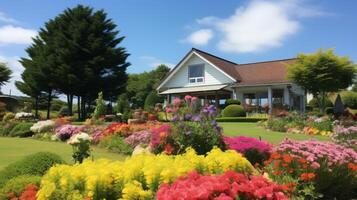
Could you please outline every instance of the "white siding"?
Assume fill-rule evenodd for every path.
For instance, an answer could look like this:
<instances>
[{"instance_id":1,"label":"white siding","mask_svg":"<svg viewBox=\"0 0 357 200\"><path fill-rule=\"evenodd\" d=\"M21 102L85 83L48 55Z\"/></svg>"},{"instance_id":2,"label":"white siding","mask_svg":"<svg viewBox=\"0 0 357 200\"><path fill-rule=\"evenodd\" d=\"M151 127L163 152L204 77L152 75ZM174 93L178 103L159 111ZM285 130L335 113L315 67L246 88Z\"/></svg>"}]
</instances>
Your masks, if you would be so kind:
<instances>
[{"instance_id":1,"label":"white siding","mask_svg":"<svg viewBox=\"0 0 357 200\"><path fill-rule=\"evenodd\" d=\"M232 80L219 71L213 66L207 63L196 55L194 53L181 68L174 74L173 75L171 79L166 82L167 83L162 86L165 88L186 87L195 86L214 85L221 84L230 83L233 81ZM205 74L205 81L202 83L189 84L188 79L188 66L194 64L205 64L204 71L205 71L204 76Z\"/></svg>"}]
</instances>

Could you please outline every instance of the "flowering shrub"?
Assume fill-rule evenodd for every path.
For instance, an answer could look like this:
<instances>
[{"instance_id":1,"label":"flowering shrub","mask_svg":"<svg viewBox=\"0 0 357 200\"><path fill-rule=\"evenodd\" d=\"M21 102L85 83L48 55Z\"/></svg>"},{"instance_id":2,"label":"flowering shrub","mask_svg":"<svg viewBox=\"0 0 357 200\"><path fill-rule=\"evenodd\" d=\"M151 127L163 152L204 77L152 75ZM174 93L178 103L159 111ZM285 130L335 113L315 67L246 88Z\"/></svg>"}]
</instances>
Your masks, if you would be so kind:
<instances>
[{"instance_id":1,"label":"flowering shrub","mask_svg":"<svg viewBox=\"0 0 357 200\"><path fill-rule=\"evenodd\" d=\"M340 125L336 125L334 129L334 133L331 136L334 142L335 142L342 145L347 147L354 148L355 151L357 151L357 126L344 127Z\"/></svg>"},{"instance_id":2,"label":"flowering shrub","mask_svg":"<svg viewBox=\"0 0 357 200\"><path fill-rule=\"evenodd\" d=\"M151 132L147 130L143 130L143 131L134 132L133 134L126 138L125 137L125 142L130 145L130 146L135 147L140 144L144 144L145 145L149 144L151 137Z\"/></svg>"},{"instance_id":3,"label":"flowering shrub","mask_svg":"<svg viewBox=\"0 0 357 200\"><path fill-rule=\"evenodd\" d=\"M29 119L34 118L34 115L31 113L21 112L19 112L15 114L15 119L21 120L25 119Z\"/></svg>"},{"instance_id":4,"label":"flowering shrub","mask_svg":"<svg viewBox=\"0 0 357 200\"><path fill-rule=\"evenodd\" d=\"M55 129L55 135L59 140L64 141L68 140L70 137L80 132L81 132L84 127L85 126L75 126L67 124L59 127Z\"/></svg>"},{"instance_id":5,"label":"flowering shrub","mask_svg":"<svg viewBox=\"0 0 357 200\"><path fill-rule=\"evenodd\" d=\"M217 114L217 109L213 105L205 106L201 110L196 97L185 96L184 100L178 99L174 99L172 107L169 107L168 112L173 113L172 122L172 137L175 144L171 146L175 148L173 151L178 154L184 152L186 148L191 147L196 150L197 154L204 154L208 152L215 146L225 149L224 145L221 127L216 123L215 118Z\"/></svg>"},{"instance_id":6,"label":"flowering shrub","mask_svg":"<svg viewBox=\"0 0 357 200\"><path fill-rule=\"evenodd\" d=\"M79 133L71 136L71 137L67 143L73 146L73 152L72 156L75 162L82 163L84 159L90 156L90 146L91 138L88 134L81 132Z\"/></svg>"},{"instance_id":7,"label":"flowering shrub","mask_svg":"<svg viewBox=\"0 0 357 200\"><path fill-rule=\"evenodd\" d=\"M56 118L55 123L57 127L60 126L67 124L69 124L75 119L71 116L64 116L66 117L62 117Z\"/></svg>"},{"instance_id":8,"label":"flowering shrub","mask_svg":"<svg viewBox=\"0 0 357 200\"><path fill-rule=\"evenodd\" d=\"M164 152L167 154L173 154L175 149L174 150L175 141L172 135L172 128L169 124L165 124L161 126L160 127L151 129L151 135L150 148L151 146L153 152L156 153Z\"/></svg>"},{"instance_id":9,"label":"flowering shrub","mask_svg":"<svg viewBox=\"0 0 357 200\"><path fill-rule=\"evenodd\" d=\"M219 149L214 149L205 156L198 155L191 149L184 154L176 156L140 154L127 159L124 161L115 161L103 160L93 161L87 160L82 163L71 166L67 165L59 165L52 167L42 179L40 190L37 195L38 200L55 199L121 199L152 199L161 184L166 183L172 183L179 177L187 175L189 172L196 171L201 174L213 173L214 174L220 174L230 170L246 174L251 174L255 173L253 166L242 156L234 151L229 151L223 152Z\"/></svg>"},{"instance_id":10,"label":"flowering shrub","mask_svg":"<svg viewBox=\"0 0 357 200\"><path fill-rule=\"evenodd\" d=\"M237 137L225 137L224 140L227 145L227 147L243 154L252 164L256 164L257 163L261 165L263 164L263 161L268 159L270 155L270 153L272 149L272 145L265 141L261 141L257 139L243 136L239 136Z\"/></svg>"},{"instance_id":11,"label":"flowering shrub","mask_svg":"<svg viewBox=\"0 0 357 200\"><path fill-rule=\"evenodd\" d=\"M43 121L38 121L37 123L33 124L33 125L30 129L32 132L37 133L48 132L53 130L55 126L56 125L54 121L50 120L47 120Z\"/></svg>"},{"instance_id":12,"label":"flowering shrub","mask_svg":"<svg viewBox=\"0 0 357 200\"><path fill-rule=\"evenodd\" d=\"M180 178L170 185L166 184L161 185L157 193L157 200L168 200L185 199L194 200L209 199L224 200L247 199L262 199L281 200L288 199L284 192L287 192L287 187L275 183L268 180L262 176L253 176L249 177L243 174L237 173L233 171L229 171L221 175L201 175L196 172L190 173L187 178Z\"/></svg>"},{"instance_id":13,"label":"flowering shrub","mask_svg":"<svg viewBox=\"0 0 357 200\"><path fill-rule=\"evenodd\" d=\"M306 192L308 188L316 194L320 194L326 199L349 199L357 197L357 183L356 179L357 173L356 169L357 163L357 153L353 150L340 145L328 142L310 141L298 141L284 140L276 149L277 153L272 155L270 160L266 164L274 169L270 171L276 181L280 182L288 179L287 176L294 180L298 187L298 191L299 195L305 195L300 192ZM310 184L302 184L309 180Z\"/></svg>"}]
</instances>

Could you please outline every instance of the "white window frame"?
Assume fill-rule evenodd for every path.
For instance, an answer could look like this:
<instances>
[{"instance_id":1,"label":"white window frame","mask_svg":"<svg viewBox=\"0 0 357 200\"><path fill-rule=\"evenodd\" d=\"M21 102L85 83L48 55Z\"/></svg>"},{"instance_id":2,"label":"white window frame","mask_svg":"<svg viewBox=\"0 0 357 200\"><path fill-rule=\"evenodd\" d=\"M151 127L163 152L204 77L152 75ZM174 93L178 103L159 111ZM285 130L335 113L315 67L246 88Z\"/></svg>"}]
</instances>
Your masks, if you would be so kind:
<instances>
[{"instance_id":1,"label":"white window frame","mask_svg":"<svg viewBox=\"0 0 357 200\"><path fill-rule=\"evenodd\" d=\"M190 85L199 84L203 84L205 81L205 64L192 64L194 65L189 65L188 67L188 82ZM203 66L203 76L199 77L190 77L190 70L189 68L192 66ZM200 82L197 81L200 79L202 79L202 81ZM195 82L190 82L193 80Z\"/></svg>"}]
</instances>

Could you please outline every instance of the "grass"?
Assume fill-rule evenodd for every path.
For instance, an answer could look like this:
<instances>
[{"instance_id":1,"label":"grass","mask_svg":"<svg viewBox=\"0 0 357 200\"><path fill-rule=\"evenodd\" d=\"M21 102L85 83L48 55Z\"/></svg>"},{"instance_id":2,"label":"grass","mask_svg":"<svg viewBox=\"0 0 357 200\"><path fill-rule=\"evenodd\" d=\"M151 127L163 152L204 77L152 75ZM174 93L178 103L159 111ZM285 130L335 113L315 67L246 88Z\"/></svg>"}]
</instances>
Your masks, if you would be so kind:
<instances>
[{"instance_id":1,"label":"grass","mask_svg":"<svg viewBox=\"0 0 357 200\"><path fill-rule=\"evenodd\" d=\"M43 151L52 152L57 154L61 156L65 161L69 163L74 163L71 159L72 150L71 146L65 143L44 141L37 140L29 138L16 138L0 137L0 170L7 165L20 159L27 155ZM93 158L95 159L102 158L106 158L116 160L125 158L122 155L108 152L104 149L97 148L93 148Z\"/></svg>"},{"instance_id":2,"label":"grass","mask_svg":"<svg viewBox=\"0 0 357 200\"><path fill-rule=\"evenodd\" d=\"M300 134L285 133L281 132L269 131L259 126L255 123L250 123L246 122L242 123L230 122L222 122L218 124L223 127L224 134L228 136L247 136L251 137L258 138L260 137L261 139L266 140L274 144L276 144L282 141L286 137L291 139L298 140L307 140L313 138L318 139L316 140L326 141L330 140L329 137L325 136L312 136Z\"/></svg>"}]
</instances>

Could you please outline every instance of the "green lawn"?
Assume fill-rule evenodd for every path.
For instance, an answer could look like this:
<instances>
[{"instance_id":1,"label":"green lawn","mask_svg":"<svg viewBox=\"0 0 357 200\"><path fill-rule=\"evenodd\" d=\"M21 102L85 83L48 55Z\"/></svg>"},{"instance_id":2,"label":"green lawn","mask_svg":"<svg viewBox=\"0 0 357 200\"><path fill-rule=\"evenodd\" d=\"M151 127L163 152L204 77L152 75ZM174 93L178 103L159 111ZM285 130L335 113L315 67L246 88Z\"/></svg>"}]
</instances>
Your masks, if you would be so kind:
<instances>
[{"instance_id":1,"label":"green lawn","mask_svg":"<svg viewBox=\"0 0 357 200\"><path fill-rule=\"evenodd\" d=\"M69 163L72 163L71 157L72 151L72 147L65 143L55 142L41 141L33 139L27 138L14 138L0 137L0 170L7 165L22 158L27 155L42 151L52 152L60 155L63 159ZM94 159L102 158L115 159L123 159L123 155L108 152L104 149L94 148L93 153Z\"/></svg>"},{"instance_id":2,"label":"green lawn","mask_svg":"<svg viewBox=\"0 0 357 200\"><path fill-rule=\"evenodd\" d=\"M256 123L251 123L241 122L243 123L235 122L223 122L218 124L223 127L223 131L225 135L230 136L247 136L257 138L261 137L264 140L266 140L272 143L276 144L283 140L283 139L287 137L296 140L307 140L311 138L316 138L314 139L325 141L329 140L329 137L325 136L311 136L299 134L283 133L281 132L269 131L259 126L258 127Z\"/></svg>"}]
</instances>

